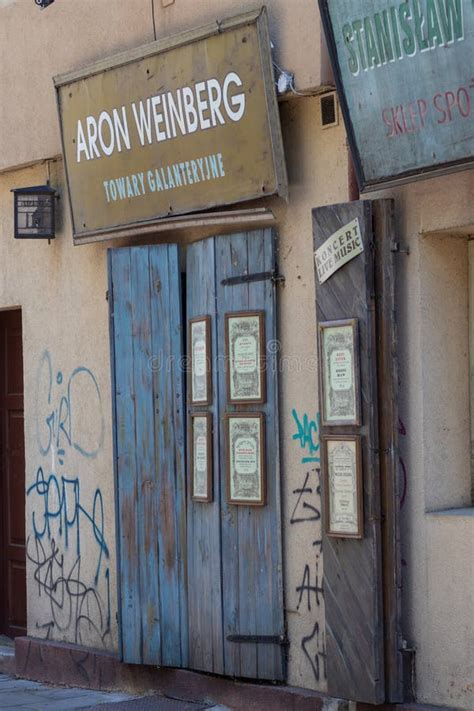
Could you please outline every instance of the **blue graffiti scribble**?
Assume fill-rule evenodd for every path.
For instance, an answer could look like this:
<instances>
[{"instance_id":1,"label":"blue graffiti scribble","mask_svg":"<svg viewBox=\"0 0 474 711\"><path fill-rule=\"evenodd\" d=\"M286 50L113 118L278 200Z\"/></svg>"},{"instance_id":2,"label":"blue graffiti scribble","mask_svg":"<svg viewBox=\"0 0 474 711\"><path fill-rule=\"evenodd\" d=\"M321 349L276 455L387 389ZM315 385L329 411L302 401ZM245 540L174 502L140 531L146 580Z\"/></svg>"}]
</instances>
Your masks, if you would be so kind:
<instances>
[{"instance_id":1,"label":"blue graffiti scribble","mask_svg":"<svg viewBox=\"0 0 474 711\"><path fill-rule=\"evenodd\" d=\"M37 496L38 510L33 507L32 516L32 525L35 538L40 539L46 536L50 540L52 536L52 521L57 523L59 536L64 536L64 543L67 550L69 543L70 534L74 531L75 535L76 555L81 556L81 531L83 527L83 521L89 524L99 548L99 552L95 580L97 584L101 568L103 556L109 559L109 550L104 537L104 511L103 498L100 489L96 489L91 512L86 510L80 500L80 484L78 478L67 478L61 475L60 480L53 472L46 480L42 466L38 468L35 482L27 490L27 497L33 494Z\"/></svg>"},{"instance_id":2,"label":"blue graffiti scribble","mask_svg":"<svg viewBox=\"0 0 474 711\"><path fill-rule=\"evenodd\" d=\"M64 454L65 447L73 448L83 456L89 458L95 458L101 449L104 441L105 433L105 422L102 410L101 396L97 380L93 373L88 368L81 366L75 368L66 383L60 370L56 376L56 383L58 387L64 384L63 391L58 393L53 398L53 371L50 351L44 351L39 366L37 378L37 395L36 400L39 407L44 407L37 420L37 441L41 455L47 455L53 446L57 449L61 448ZM83 390L85 386L90 388L93 396L88 404L92 414L97 418L98 426L93 446L81 442L79 433L74 429L74 386L80 384ZM45 390L42 394L44 402L40 402L40 385L45 386ZM46 425L46 433L42 428ZM52 404L56 398L56 405Z\"/></svg>"},{"instance_id":3,"label":"blue graffiti scribble","mask_svg":"<svg viewBox=\"0 0 474 711\"><path fill-rule=\"evenodd\" d=\"M314 419L310 419L306 412L301 420L294 408L291 412L296 424L297 430L292 436L293 440L298 441L302 450L306 453L301 459L301 463L320 463L320 445L319 441L320 423L320 413L318 412Z\"/></svg>"}]
</instances>

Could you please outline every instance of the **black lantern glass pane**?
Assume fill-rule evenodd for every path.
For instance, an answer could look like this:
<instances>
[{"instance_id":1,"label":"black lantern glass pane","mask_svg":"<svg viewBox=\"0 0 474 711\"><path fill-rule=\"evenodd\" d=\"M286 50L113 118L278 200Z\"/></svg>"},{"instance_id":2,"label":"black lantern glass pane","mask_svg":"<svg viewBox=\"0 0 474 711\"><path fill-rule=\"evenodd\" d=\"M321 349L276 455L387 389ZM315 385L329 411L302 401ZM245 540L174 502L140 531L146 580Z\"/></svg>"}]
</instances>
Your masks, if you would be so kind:
<instances>
[{"instance_id":1,"label":"black lantern glass pane","mask_svg":"<svg viewBox=\"0 0 474 711\"><path fill-rule=\"evenodd\" d=\"M54 192L49 193L31 192L26 191L24 192L19 191L15 193L15 220L16 226L15 237L22 238L50 238L54 237Z\"/></svg>"}]
</instances>

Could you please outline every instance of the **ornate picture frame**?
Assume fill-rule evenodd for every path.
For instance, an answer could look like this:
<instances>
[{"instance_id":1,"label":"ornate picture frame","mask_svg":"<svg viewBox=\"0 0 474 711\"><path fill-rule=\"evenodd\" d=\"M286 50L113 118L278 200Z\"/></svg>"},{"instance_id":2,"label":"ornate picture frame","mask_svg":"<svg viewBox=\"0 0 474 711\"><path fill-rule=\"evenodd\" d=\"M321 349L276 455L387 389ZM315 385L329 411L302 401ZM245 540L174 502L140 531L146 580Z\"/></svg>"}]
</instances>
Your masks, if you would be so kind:
<instances>
[{"instance_id":1,"label":"ornate picture frame","mask_svg":"<svg viewBox=\"0 0 474 711\"><path fill-rule=\"evenodd\" d=\"M264 403L266 399L265 322L265 311L241 311L225 313L225 341L226 363L227 397L228 404L241 404Z\"/></svg>"},{"instance_id":2,"label":"ornate picture frame","mask_svg":"<svg viewBox=\"0 0 474 711\"><path fill-rule=\"evenodd\" d=\"M324 426L341 426L346 425L361 426L360 387L360 363L359 352L358 319L351 318L342 320L320 322L318 331L319 361L319 378L321 409L321 421Z\"/></svg>"},{"instance_id":3,"label":"ornate picture frame","mask_svg":"<svg viewBox=\"0 0 474 711\"><path fill-rule=\"evenodd\" d=\"M210 503L213 499L213 458L212 435L212 414L208 412L195 412L190 415L190 449L191 497L193 501Z\"/></svg>"},{"instance_id":4,"label":"ornate picture frame","mask_svg":"<svg viewBox=\"0 0 474 711\"><path fill-rule=\"evenodd\" d=\"M189 399L190 405L196 405L203 406L212 404L212 387L211 316L201 316L189 319L188 338L188 351L190 358Z\"/></svg>"},{"instance_id":5,"label":"ornate picture frame","mask_svg":"<svg viewBox=\"0 0 474 711\"><path fill-rule=\"evenodd\" d=\"M227 499L229 504L253 506L264 506L266 501L265 438L265 417L263 413L239 413L225 413L227 488Z\"/></svg>"},{"instance_id":6,"label":"ornate picture frame","mask_svg":"<svg viewBox=\"0 0 474 711\"><path fill-rule=\"evenodd\" d=\"M324 515L325 531L328 536L362 539L363 535L364 524L363 517L363 483L361 441L360 435L323 435L321 439L322 453L322 464L324 499Z\"/></svg>"}]
</instances>

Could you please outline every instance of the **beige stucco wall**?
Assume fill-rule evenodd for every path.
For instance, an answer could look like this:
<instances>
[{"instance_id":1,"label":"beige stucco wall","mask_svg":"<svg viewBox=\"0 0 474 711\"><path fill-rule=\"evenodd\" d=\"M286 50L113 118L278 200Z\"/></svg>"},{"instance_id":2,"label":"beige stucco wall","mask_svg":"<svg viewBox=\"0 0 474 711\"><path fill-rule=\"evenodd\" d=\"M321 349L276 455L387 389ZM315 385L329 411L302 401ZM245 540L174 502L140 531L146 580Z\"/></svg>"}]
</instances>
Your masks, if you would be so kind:
<instances>
[{"instance_id":1,"label":"beige stucco wall","mask_svg":"<svg viewBox=\"0 0 474 711\"><path fill-rule=\"evenodd\" d=\"M34 166L0 175L1 240L0 259L5 266L1 273L0 309L20 305L23 313L26 465L28 559L28 633L34 636L117 650L117 627L116 568L109 341L108 328L106 248L118 242L73 247L62 161ZM280 198L269 201L278 218L280 268L287 282L279 291L282 370L281 377L283 517L285 569L284 578L290 647L288 683L323 690L326 684L321 547L313 543L321 540L319 480L319 435L311 209L314 205L347 199L347 151L343 127L321 130L319 98L310 97L281 104L281 117L289 173L290 197L288 206ZM57 238L51 243L13 240L12 187L43 183L50 169L51 184L60 192ZM317 592L297 591L307 574L307 584L318 588ZM59 425L66 412L65 431L72 422L70 440ZM165 237L186 243L186 232ZM311 505L309 521L291 521L309 516L303 503ZM71 593L73 586L80 590L79 605ZM312 489L298 501L298 491L302 487ZM94 454L85 456L75 445Z\"/></svg>"},{"instance_id":2,"label":"beige stucco wall","mask_svg":"<svg viewBox=\"0 0 474 711\"><path fill-rule=\"evenodd\" d=\"M28 634L41 638L68 641L111 650L117 647L114 493L112 469L111 406L105 244L83 249L73 248L65 194L62 164L51 164L51 184L61 193L57 238L51 242L13 239L13 200L10 188L45 183L47 166L39 165L0 176L0 308L22 307L23 325L24 394L26 469L27 596Z\"/></svg>"},{"instance_id":3,"label":"beige stucco wall","mask_svg":"<svg viewBox=\"0 0 474 711\"><path fill-rule=\"evenodd\" d=\"M28 0L0 0L0 86L3 94L0 103L0 170L61 154L60 137L58 132L54 90L51 78L56 75L81 68L95 61L152 41L161 38L261 6L254 0L198 0L178 0L164 8L160 0L134 0L130 3L123 0L58 0L43 11ZM307 90L328 82L331 76L319 19L317 4L314 0L267 0L270 28L277 65L295 73L297 91ZM21 141L12 141L12 136L22 136Z\"/></svg>"},{"instance_id":4,"label":"beige stucco wall","mask_svg":"<svg viewBox=\"0 0 474 711\"><path fill-rule=\"evenodd\" d=\"M117 610L110 370L106 292L106 243L73 248L62 160L50 161L61 152L52 77L154 39L152 4L147 0L96 2L92 0L61 0L43 11L22 0L0 0L0 89L7 102L0 102L0 144L1 272L0 309L21 306L23 313L28 560L28 633L34 636L117 650ZM318 474L319 447L311 219L311 207L347 198L347 154L343 127L321 130L318 98L300 98L280 104L290 183L290 205L276 199L266 202L278 216L281 268L287 283L281 290L282 417L285 571L285 592L290 638L289 682L312 688L325 688L324 611L321 548L313 543L321 538ZM328 76L328 64L322 49L317 5L309 0L267 2L277 62L295 73L298 91L320 86ZM56 240L51 243L13 240L11 188L44 183L48 177L60 194ZM255 2L176 2L166 7L154 0L155 32L158 38L255 7ZM290 523L305 514L303 500L315 507L314 520ZM307 475L312 492L298 503L295 490L303 486ZM307 569L308 584L317 586L317 593L298 593ZM160 238L187 242L186 232Z\"/></svg>"},{"instance_id":5,"label":"beige stucco wall","mask_svg":"<svg viewBox=\"0 0 474 711\"><path fill-rule=\"evenodd\" d=\"M314 267L312 243L312 208L320 205L346 201L348 197L348 170L346 141L343 126L322 130L320 126L320 101L316 98L288 102L281 105L281 116L290 187L289 206L276 211L279 218L279 267L287 282L279 291L281 350L281 436L286 614L290 641L288 682L294 685L324 690L326 686L323 575L321 548L321 498L319 492L319 428ZM308 593L307 585L316 589Z\"/></svg>"},{"instance_id":6,"label":"beige stucco wall","mask_svg":"<svg viewBox=\"0 0 474 711\"><path fill-rule=\"evenodd\" d=\"M45 182L46 164L0 174L0 308L22 306L24 338L26 474L28 535L40 531L49 519L51 534L29 549L28 582L28 633L116 649L116 590L109 353L107 318L105 244L73 248L61 162L51 165L51 182L61 193L58 239L53 244L13 241L11 187ZM408 481L402 512L404 637L416 650L417 688L419 701L473 708L473 509L441 514L432 511L469 504L468 450L467 291L466 240L474 222L472 173L461 173L378 193L396 200L398 239L410 246L410 256L397 255L397 310L399 322L401 454ZM289 207L272 199L280 234L280 267L287 283L280 291L282 458L285 594L290 642L289 683L324 690L324 608L320 546L320 502L318 492L318 407L311 207L347 200L347 157L343 127L321 130L318 98L297 98L280 105L290 184ZM58 1L42 13L26 0L0 0L0 90L9 100L0 102L0 170L47 159L61 152L51 76L154 39L150 0ZM279 64L295 72L299 90L325 82L325 62L319 62L320 32L313 28L316 4L309 0L267 2ZM177 0L165 9L155 0L155 23L158 37L226 14L233 3L194 3ZM58 424L48 419L62 404L74 412L71 443L59 429L59 441L48 446L51 427L57 438ZM79 582L84 607L76 607L62 582L51 600L51 582L65 578ZM49 510L60 514L45 520L45 484L34 486L40 466L50 491ZM65 503L55 492L56 481L62 493L63 478L69 480ZM296 522L302 511L314 513L314 520ZM299 591L305 577L317 592ZM74 445L93 451L95 456L84 456ZM50 402L49 394L49 362L52 376ZM104 502L103 529L99 502ZM299 491L311 487L298 502ZM72 376L71 395L66 389ZM302 508L303 501L316 509Z\"/></svg>"},{"instance_id":7,"label":"beige stucco wall","mask_svg":"<svg viewBox=\"0 0 474 711\"><path fill-rule=\"evenodd\" d=\"M380 192L369 197L394 197L396 206L397 240L411 252L396 256L398 343L400 371L400 442L402 507L403 633L409 647L416 649L416 698L421 702L465 709L474 709L474 510L471 499L469 427L468 283L467 237L474 234L474 180L472 172L462 172Z\"/></svg>"}]
</instances>

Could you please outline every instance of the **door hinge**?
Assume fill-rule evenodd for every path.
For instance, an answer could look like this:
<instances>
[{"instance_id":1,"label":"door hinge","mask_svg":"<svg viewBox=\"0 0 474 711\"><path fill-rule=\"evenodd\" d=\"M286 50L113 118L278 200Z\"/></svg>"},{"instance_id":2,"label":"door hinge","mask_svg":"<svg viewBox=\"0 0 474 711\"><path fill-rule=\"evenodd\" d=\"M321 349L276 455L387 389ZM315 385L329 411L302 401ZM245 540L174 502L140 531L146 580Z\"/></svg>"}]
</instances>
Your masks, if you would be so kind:
<instances>
[{"instance_id":1,"label":"door hinge","mask_svg":"<svg viewBox=\"0 0 474 711\"><path fill-rule=\"evenodd\" d=\"M268 644L275 644L283 646L290 644L288 638L284 635L244 635L232 634L227 636L227 641L237 643L245 643Z\"/></svg>"},{"instance_id":2,"label":"door hinge","mask_svg":"<svg viewBox=\"0 0 474 711\"><path fill-rule=\"evenodd\" d=\"M390 250L392 253L396 253L405 254L408 256L410 254L410 250L408 246L404 249L400 248L400 243L397 241L392 241L391 243Z\"/></svg>"},{"instance_id":3,"label":"door hinge","mask_svg":"<svg viewBox=\"0 0 474 711\"><path fill-rule=\"evenodd\" d=\"M224 286L229 286L254 282L271 280L273 284L283 284L285 281L285 277L279 274L277 270L272 270L272 271L250 274L245 274L233 277L231 277L221 280L221 284Z\"/></svg>"}]
</instances>

